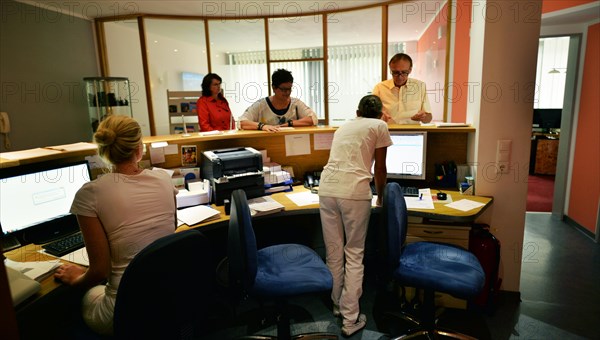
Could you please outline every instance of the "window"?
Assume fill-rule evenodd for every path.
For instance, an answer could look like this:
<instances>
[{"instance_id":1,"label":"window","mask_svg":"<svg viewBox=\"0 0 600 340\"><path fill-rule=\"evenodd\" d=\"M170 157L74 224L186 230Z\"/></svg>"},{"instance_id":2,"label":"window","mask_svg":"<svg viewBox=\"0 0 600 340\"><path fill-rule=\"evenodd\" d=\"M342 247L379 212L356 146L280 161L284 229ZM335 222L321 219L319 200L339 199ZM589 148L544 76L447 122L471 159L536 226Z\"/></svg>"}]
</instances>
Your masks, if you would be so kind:
<instances>
[{"instance_id":1,"label":"window","mask_svg":"<svg viewBox=\"0 0 600 340\"><path fill-rule=\"evenodd\" d=\"M361 98L371 92L376 84L381 81L381 62L382 58L381 37L381 7L364 10L338 13L329 17L328 26L328 82L329 126L340 126L345 122L355 118L358 104Z\"/></svg>"},{"instance_id":2,"label":"window","mask_svg":"<svg viewBox=\"0 0 600 340\"><path fill-rule=\"evenodd\" d=\"M200 20L145 19L146 42L148 54L148 61L150 81L152 88L152 100L157 134L170 134L167 91L201 91L202 76L208 73L208 66L204 26L204 21Z\"/></svg>"}]
</instances>

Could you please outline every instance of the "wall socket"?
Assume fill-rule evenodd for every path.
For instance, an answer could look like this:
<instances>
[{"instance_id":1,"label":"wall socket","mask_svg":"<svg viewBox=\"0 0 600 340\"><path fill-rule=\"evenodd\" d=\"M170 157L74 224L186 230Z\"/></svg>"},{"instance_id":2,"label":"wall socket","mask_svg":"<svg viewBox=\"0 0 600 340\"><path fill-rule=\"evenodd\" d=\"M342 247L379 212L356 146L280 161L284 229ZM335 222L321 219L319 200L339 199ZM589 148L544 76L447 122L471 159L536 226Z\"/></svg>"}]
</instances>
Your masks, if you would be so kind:
<instances>
[{"instance_id":1,"label":"wall socket","mask_svg":"<svg viewBox=\"0 0 600 340\"><path fill-rule=\"evenodd\" d=\"M497 143L496 164L498 173L508 174L510 171L510 162L511 158L512 140L498 140Z\"/></svg>"}]
</instances>

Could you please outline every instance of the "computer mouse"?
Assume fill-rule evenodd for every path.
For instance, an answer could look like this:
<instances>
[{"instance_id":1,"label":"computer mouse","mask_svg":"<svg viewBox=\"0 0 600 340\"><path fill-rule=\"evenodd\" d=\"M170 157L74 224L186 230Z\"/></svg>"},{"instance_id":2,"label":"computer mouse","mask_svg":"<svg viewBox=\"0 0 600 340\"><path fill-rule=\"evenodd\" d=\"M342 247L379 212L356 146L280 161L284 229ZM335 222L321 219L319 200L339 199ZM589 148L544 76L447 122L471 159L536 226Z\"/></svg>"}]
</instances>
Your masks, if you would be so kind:
<instances>
[{"instance_id":1,"label":"computer mouse","mask_svg":"<svg viewBox=\"0 0 600 340\"><path fill-rule=\"evenodd\" d=\"M437 193L437 196L438 200L446 200L447 198L447 194L442 192L438 192L440 193Z\"/></svg>"}]
</instances>

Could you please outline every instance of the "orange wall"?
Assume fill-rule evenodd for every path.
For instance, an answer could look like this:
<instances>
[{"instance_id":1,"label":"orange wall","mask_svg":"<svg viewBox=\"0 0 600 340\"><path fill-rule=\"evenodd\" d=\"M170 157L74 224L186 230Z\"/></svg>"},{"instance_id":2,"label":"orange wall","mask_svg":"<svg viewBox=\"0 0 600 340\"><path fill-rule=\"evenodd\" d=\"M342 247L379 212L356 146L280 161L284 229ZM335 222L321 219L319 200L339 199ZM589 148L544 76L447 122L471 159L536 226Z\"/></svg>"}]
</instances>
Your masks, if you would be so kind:
<instances>
[{"instance_id":1,"label":"orange wall","mask_svg":"<svg viewBox=\"0 0 600 340\"><path fill-rule=\"evenodd\" d=\"M581 93L580 106L576 137L568 216L582 226L594 233L595 229L598 205L600 197L600 182L599 178L600 170L600 138L599 134L600 120L600 101L598 97L600 90L599 80L600 76L600 48L598 42L600 38L600 24L595 24L588 28L583 77L581 85Z\"/></svg>"},{"instance_id":2,"label":"orange wall","mask_svg":"<svg viewBox=\"0 0 600 340\"><path fill-rule=\"evenodd\" d=\"M451 122L466 122L466 111L468 96L468 88L467 86L468 78L470 47L471 6L472 0L457 0L457 5L452 16L456 18L455 33L454 58L454 73L452 83L448 85L452 87L452 97L447 98L452 103L451 116Z\"/></svg>"},{"instance_id":3,"label":"orange wall","mask_svg":"<svg viewBox=\"0 0 600 340\"><path fill-rule=\"evenodd\" d=\"M544 0L542 6L542 14L577 6L597 1L599 0Z\"/></svg>"}]
</instances>

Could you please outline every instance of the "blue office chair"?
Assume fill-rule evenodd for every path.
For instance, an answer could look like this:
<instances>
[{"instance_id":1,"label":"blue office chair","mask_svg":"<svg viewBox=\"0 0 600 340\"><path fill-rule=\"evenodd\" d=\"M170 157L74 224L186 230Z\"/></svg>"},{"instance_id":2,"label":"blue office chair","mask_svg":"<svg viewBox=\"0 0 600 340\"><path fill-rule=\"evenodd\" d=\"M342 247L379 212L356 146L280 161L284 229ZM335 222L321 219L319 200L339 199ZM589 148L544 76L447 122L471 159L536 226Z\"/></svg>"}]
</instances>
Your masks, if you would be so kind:
<instances>
[{"instance_id":1,"label":"blue office chair","mask_svg":"<svg viewBox=\"0 0 600 340\"><path fill-rule=\"evenodd\" d=\"M258 250L256 240L246 196L244 190L238 189L232 193L227 253L229 262L228 274L229 278L229 286L242 297L249 295L262 300L274 301L277 307L278 316L276 337L258 336L254 337L261 339L273 338L282 339L291 339L290 324L289 316L286 312L286 298L311 293L330 291L332 287L332 275L323 261L315 251L303 245L297 244L281 244L271 246ZM324 333L310 333L293 336L294 339L337 339L337 335Z\"/></svg>"},{"instance_id":2,"label":"blue office chair","mask_svg":"<svg viewBox=\"0 0 600 340\"><path fill-rule=\"evenodd\" d=\"M118 289L114 313L114 334L117 339L180 339L199 338L207 326L205 322L211 304L210 299L213 293L214 271L211 248L208 239L198 230L188 230L163 237L153 242L138 253L125 270Z\"/></svg>"},{"instance_id":3,"label":"blue office chair","mask_svg":"<svg viewBox=\"0 0 600 340\"><path fill-rule=\"evenodd\" d=\"M435 305L434 296L435 292L447 293L457 298L468 299L476 296L484 286L485 274L477 258L471 253L461 248L450 245L430 242L419 242L405 245L407 229L407 206L399 183L388 183L384 190L382 206L382 231L387 232L383 239L387 241L386 250L386 258L388 269L393 277L399 285L418 288L424 291L423 305L421 307L421 316L417 319L409 317L404 318L419 326L408 334L395 339L404 339L416 336L423 335L433 338L437 335L461 339L474 339L469 336L448 330L436 329Z\"/></svg>"}]
</instances>

